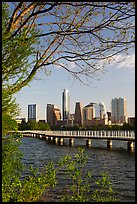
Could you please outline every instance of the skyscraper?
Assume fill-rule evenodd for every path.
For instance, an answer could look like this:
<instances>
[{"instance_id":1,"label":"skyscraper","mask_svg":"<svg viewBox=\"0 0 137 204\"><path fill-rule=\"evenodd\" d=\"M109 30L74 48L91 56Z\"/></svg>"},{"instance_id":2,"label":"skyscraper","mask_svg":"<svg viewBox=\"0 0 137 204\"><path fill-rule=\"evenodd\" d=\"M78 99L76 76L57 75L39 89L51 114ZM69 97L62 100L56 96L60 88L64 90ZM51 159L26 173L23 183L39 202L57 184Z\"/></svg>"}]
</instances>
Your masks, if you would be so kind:
<instances>
[{"instance_id":1,"label":"skyscraper","mask_svg":"<svg viewBox=\"0 0 137 204\"><path fill-rule=\"evenodd\" d=\"M85 126L87 122L87 121L92 120L94 117L95 119L95 108L94 108L92 103L89 104L83 108L83 122Z\"/></svg>"},{"instance_id":2,"label":"skyscraper","mask_svg":"<svg viewBox=\"0 0 137 204\"><path fill-rule=\"evenodd\" d=\"M53 126L53 113L54 105L52 104L47 104L47 123L51 126Z\"/></svg>"},{"instance_id":3,"label":"skyscraper","mask_svg":"<svg viewBox=\"0 0 137 204\"><path fill-rule=\"evenodd\" d=\"M104 102L103 104L103 100L100 104L99 102L100 112L100 119L104 119L108 117L106 112L106 108Z\"/></svg>"},{"instance_id":4,"label":"skyscraper","mask_svg":"<svg viewBox=\"0 0 137 204\"><path fill-rule=\"evenodd\" d=\"M58 123L59 120L60 122L61 118L61 113L59 108L55 106L53 112L53 123L55 127Z\"/></svg>"},{"instance_id":5,"label":"skyscraper","mask_svg":"<svg viewBox=\"0 0 137 204\"><path fill-rule=\"evenodd\" d=\"M28 121L31 120L37 121L38 119L38 114L37 105L35 104L31 104L29 105L28 106Z\"/></svg>"},{"instance_id":6,"label":"skyscraper","mask_svg":"<svg viewBox=\"0 0 137 204\"><path fill-rule=\"evenodd\" d=\"M112 99L111 105L112 111L112 123L122 123L127 122L128 117L127 116L127 103L125 98L123 98L119 97L121 98L116 98Z\"/></svg>"},{"instance_id":7,"label":"skyscraper","mask_svg":"<svg viewBox=\"0 0 137 204\"><path fill-rule=\"evenodd\" d=\"M83 119L82 108L82 104L80 102L76 102L75 109L75 124L82 125L83 123Z\"/></svg>"},{"instance_id":8,"label":"skyscraper","mask_svg":"<svg viewBox=\"0 0 137 204\"><path fill-rule=\"evenodd\" d=\"M70 98L69 91L66 89L64 89L62 99L62 108L63 120L68 120L69 119L70 109Z\"/></svg>"},{"instance_id":9,"label":"skyscraper","mask_svg":"<svg viewBox=\"0 0 137 204\"><path fill-rule=\"evenodd\" d=\"M57 121L61 119L61 114L59 108L58 109L55 105L51 104L47 104L47 123L51 126L56 126L57 125Z\"/></svg>"}]
</instances>

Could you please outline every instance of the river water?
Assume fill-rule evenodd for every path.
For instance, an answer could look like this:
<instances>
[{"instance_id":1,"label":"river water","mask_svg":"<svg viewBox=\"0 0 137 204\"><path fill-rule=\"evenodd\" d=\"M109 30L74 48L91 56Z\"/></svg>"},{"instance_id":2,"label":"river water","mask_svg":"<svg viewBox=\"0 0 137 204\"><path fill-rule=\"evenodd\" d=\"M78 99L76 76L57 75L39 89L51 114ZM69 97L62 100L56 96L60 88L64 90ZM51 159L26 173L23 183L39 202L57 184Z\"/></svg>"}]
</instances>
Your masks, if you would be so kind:
<instances>
[{"instance_id":1,"label":"river water","mask_svg":"<svg viewBox=\"0 0 137 204\"><path fill-rule=\"evenodd\" d=\"M80 146L84 148L84 151L88 157L88 161L85 167L85 170L90 171L92 176L92 179L95 180L100 177L101 173L108 173L109 176L112 183L112 188L115 193L115 197L119 199L121 203L122 202L135 202L135 147L132 152L127 149L127 145L125 141L113 141L112 149L107 149L106 141L96 140L92 140L92 147L86 147L84 139L75 139L74 146L69 147L68 143L68 139L65 139L63 145L52 143L44 139L27 137L23 137L21 141L22 143L20 148L24 155L22 159L23 164L26 166L26 170L23 171L23 177L29 174L28 168L31 164L34 168L37 167L41 170L51 159L54 163L59 162L61 158L67 154L73 157L78 151L78 147ZM60 197L62 194L62 189L66 189L69 179L65 179L62 171L59 176L59 184L54 190L47 193L46 197L46 201L51 202L56 202L60 201ZM44 198L40 201L44 202Z\"/></svg>"}]
</instances>

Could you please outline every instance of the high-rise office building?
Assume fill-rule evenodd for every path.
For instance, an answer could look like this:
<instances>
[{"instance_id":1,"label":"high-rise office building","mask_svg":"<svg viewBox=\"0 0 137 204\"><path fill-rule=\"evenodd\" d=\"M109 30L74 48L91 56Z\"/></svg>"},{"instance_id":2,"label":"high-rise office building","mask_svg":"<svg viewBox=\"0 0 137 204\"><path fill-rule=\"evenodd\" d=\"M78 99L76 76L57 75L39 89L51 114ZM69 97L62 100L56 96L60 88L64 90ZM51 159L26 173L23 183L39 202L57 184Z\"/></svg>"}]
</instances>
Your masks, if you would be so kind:
<instances>
[{"instance_id":1,"label":"high-rise office building","mask_svg":"<svg viewBox=\"0 0 137 204\"><path fill-rule=\"evenodd\" d=\"M53 113L54 105L52 104L47 104L47 123L51 126L53 126Z\"/></svg>"},{"instance_id":2,"label":"high-rise office building","mask_svg":"<svg viewBox=\"0 0 137 204\"><path fill-rule=\"evenodd\" d=\"M64 89L62 97L62 110L63 120L69 120L70 108L70 98L69 91L66 89Z\"/></svg>"},{"instance_id":3,"label":"high-rise office building","mask_svg":"<svg viewBox=\"0 0 137 204\"><path fill-rule=\"evenodd\" d=\"M80 127L83 123L83 119L82 108L82 104L80 102L76 102L75 109L75 124L80 125Z\"/></svg>"},{"instance_id":4,"label":"high-rise office building","mask_svg":"<svg viewBox=\"0 0 137 204\"><path fill-rule=\"evenodd\" d=\"M128 119L127 114L127 103L125 98L123 98L119 97L121 98L116 98L112 99L111 104L112 111L112 115L111 120L112 118L112 123L122 123L127 122Z\"/></svg>"},{"instance_id":5,"label":"high-rise office building","mask_svg":"<svg viewBox=\"0 0 137 204\"><path fill-rule=\"evenodd\" d=\"M61 120L61 112L59 108L55 106L53 112L53 125L55 126L59 123L57 122Z\"/></svg>"},{"instance_id":6,"label":"high-rise office building","mask_svg":"<svg viewBox=\"0 0 137 204\"><path fill-rule=\"evenodd\" d=\"M37 121L38 119L38 108L36 104L32 104L28 105L28 121L31 120Z\"/></svg>"},{"instance_id":7,"label":"high-rise office building","mask_svg":"<svg viewBox=\"0 0 137 204\"><path fill-rule=\"evenodd\" d=\"M100 108L99 104L95 104L94 106L95 110L95 118L100 119Z\"/></svg>"},{"instance_id":8,"label":"high-rise office building","mask_svg":"<svg viewBox=\"0 0 137 204\"><path fill-rule=\"evenodd\" d=\"M87 121L92 120L94 117L95 119L95 108L94 108L92 103L89 104L83 108L83 122L85 126L87 122Z\"/></svg>"},{"instance_id":9,"label":"high-rise office building","mask_svg":"<svg viewBox=\"0 0 137 204\"><path fill-rule=\"evenodd\" d=\"M104 102L103 101L99 103L100 111L100 119L104 119L108 118L106 111L106 108Z\"/></svg>"},{"instance_id":10,"label":"high-rise office building","mask_svg":"<svg viewBox=\"0 0 137 204\"><path fill-rule=\"evenodd\" d=\"M59 108L52 104L47 104L47 123L51 126L56 126L57 125L57 121L61 120L61 113Z\"/></svg>"}]
</instances>

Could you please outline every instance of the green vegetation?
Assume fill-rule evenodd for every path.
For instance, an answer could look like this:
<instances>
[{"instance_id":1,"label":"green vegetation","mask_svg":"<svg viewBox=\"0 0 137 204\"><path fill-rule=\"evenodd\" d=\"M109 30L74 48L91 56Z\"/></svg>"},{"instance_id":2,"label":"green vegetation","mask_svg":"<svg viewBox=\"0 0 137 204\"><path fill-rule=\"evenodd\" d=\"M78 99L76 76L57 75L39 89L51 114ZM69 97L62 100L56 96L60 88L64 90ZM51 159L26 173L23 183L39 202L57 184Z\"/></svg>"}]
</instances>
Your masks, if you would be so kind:
<instances>
[{"instance_id":1,"label":"green vegetation","mask_svg":"<svg viewBox=\"0 0 137 204\"><path fill-rule=\"evenodd\" d=\"M59 171L63 169L65 177L67 175L71 185L67 186L67 193L62 191L62 195L59 201L66 202L91 202L89 201L98 202L108 202L119 201L114 197L114 193L111 186L111 183L107 174L103 174L101 179L95 181L97 185L95 189L91 193L90 187L91 189L91 182L90 178L92 178L91 173L84 171L85 166L88 158L84 153L84 149L80 148L73 158L68 155L61 159L60 162L55 164L51 161L45 166L40 173L37 168L35 170L30 166L30 176L26 177L25 179L21 179L21 170L23 167L21 163L21 153L18 148L20 143L19 138L13 136L4 141L3 145L2 164L3 165L2 172L2 202L37 202L41 198L43 194L46 189L51 188L51 192L54 186L59 184L57 178Z\"/></svg>"},{"instance_id":2,"label":"green vegetation","mask_svg":"<svg viewBox=\"0 0 137 204\"><path fill-rule=\"evenodd\" d=\"M11 116L6 114L2 114L2 134L3 136L7 134L8 134L9 130L12 130L17 131L18 126L15 120L14 119L13 120Z\"/></svg>"},{"instance_id":3,"label":"green vegetation","mask_svg":"<svg viewBox=\"0 0 137 204\"><path fill-rule=\"evenodd\" d=\"M19 124L19 130L50 130L50 128L49 124L41 122L42 121L37 122L32 120L28 121L27 123L24 121L21 122L21 124Z\"/></svg>"},{"instance_id":4,"label":"green vegetation","mask_svg":"<svg viewBox=\"0 0 137 204\"><path fill-rule=\"evenodd\" d=\"M13 25L12 20L13 19L10 19L11 15L11 11L9 8L8 4L4 1L2 4L2 88L3 94L5 94L9 96L13 95L15 93L14 89L16 88L16 92L20 90L20 87L23 82L23 79L28 76L29 69L30 69L33 63L33 60L30 64L29 56L33 56L36 52L34 46L37 41L37 38L33 36L37 34L38 34L38 30L34 27L36 26L30 27L24 27L16 36L12 37L11 36L11 32L14 30L8 28ZM17 11L15 11L14 16L15 18L17 15ZM33 80L30 76L29 81ZM26 85L28 84L24 84L24 86ZM26 16L27 18L27 13Z\"/></svg>"},{"instance_id":5,"label":"green vegetation","mask_svg":"<svg viewBox=\"0 0 137 204\"><path fill-rule=\"evenodd\" d=\"M85 171L85 167L88 157L84 153L84 149L79 147L77 152L74 157L74 160L71 156L67 155L63 158L60 164L61 167L65 167L64 172L66 173L67 177L71 182L72 183L68 185L67 193L64 193L61 199L64 202L118 202L118 200L114 197L114 193L112 189L111 183L109 179L109 177L106 173L102 174L102 175L101 179L96 180L95 182L97 185L95 189L91 191L91 184L93 183L92 179L92 175L90 171Z\"/></svg>"},{"instance_id":6,"label":"green vegetation","mask_svg":"<svg viewBox=\"0 0 137 204\"><path fill-rule=\"evenodd\" d=\"M125 122L122 126L116 125L95 125L88 127L76 125L72 126L73 127L67 126L69 127L65 126L62 127L58 126L52 127L52 130L69 130L67 131L72 130L80 130L78 131L83 130L135 130L135 124L131 124L133 125L126 123Z\"/></svg>"},{"instance_id":7,"label":"green vegetation","mask_svg":"<svg viewBox=\"0 0 137 204\"><path fill-rule=\"evenodd\" d=\"M104 199L115 200L114 198L110 196L108 198L108 194L110 195L112 194L112 190L109 183L104 184L101 188L102 190L97 189L92 195L88 195L91 181L88 180L91 176L90 172L86 172L83 176L83 170L87 160L87 156L85 155L82 149L79 149L79 152L76 154L74 160L68 155L62 159L60 163L56 164L56 168L53 162L48 163L41 172L37 169L30 169L30 176L26 177L27 178L22 179L21 174L24 167L21 161L22 156L23 156L19 148L21 140L21 136L17 135L8 135L8 130L17 130L17 124L15 120L11 116L3 114L2 127L3 134L2 141L2 202L34 202L38 201L43 194L45 190L49 188L53 188L57 183L57 179L56 178L61 168L66 168L66 172L70 181L72 180L72 184L69 188L69 195L64 192L62 197L60 201L72 201L76 202L78 201L99 200ZM104 195L103 199L101 192L106 192L102 194ZM31 122L32 125L37 124ZM106 177L102 177L103 181Z\"/></svg>"},{"instance_id":8,"label":"green vegetation","mask_svg":"<svg viewBox=\"0 0 137 204\"><path fill-rule=\"evenodd\" d=\"M12 198L14 197L16 193L16 189L18 184L22 168L21 159L21 153L19 150L19 138L15 136L11 136L2 139L2 201L5 202L9 202L15 199Z\"/></svg>"},{"instance_id":9,"label":"green vegetation","mask_svg":"<svg viewBox=\"0 0 137 204\"><path fill-rule=\"evenodd\" d=\"M67 130L65 131L73 130L71 131L76 130L80 131L83 130L135 130L135 124L131 124L125 123L121 126L117 125L95 125L88 127L76 125L69 127L71 126L55 126L50 127L48 123L45 123L40 121L38 122L31 120L27 122L26 122L23 120L20 125L19 123L18 126L19 130Z\"/></svg>"},{"instance_id":10,"label":"green vegetation","mask_svg":"<svg viewBox=\"0 0 137 204\"><path fill-rule=\"evenodd\" d=\"M42 197L43 192L46 188L53 187L55 184L55 176L56 176L54 168L52 162L47 165L43 171L39 172L38 171L31 168L30 169L30 176L26 177L25 179L21 179L21 173L23 168L24 168L21 162L21 157L23 156L19 149L20 142L20 138L15 136L11 136L8 138L4 139L2 146L2 201L5 202L29 202L36 201L38 200L41 195Z\"/></svg>"}]
</instances>

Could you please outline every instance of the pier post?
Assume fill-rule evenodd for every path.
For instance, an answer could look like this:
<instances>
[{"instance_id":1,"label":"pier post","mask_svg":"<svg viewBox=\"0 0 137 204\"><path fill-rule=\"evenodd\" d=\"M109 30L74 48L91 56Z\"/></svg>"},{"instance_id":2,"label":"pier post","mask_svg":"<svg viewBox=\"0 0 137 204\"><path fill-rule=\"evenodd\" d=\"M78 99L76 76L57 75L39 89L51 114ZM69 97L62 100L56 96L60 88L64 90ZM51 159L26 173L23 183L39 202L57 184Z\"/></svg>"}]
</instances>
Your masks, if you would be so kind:
<instances>
[{"instance_id":1,"label":"pier post","mask_svg":"<svg viewBox=\"0 0 137 204\"><path fill-rule=\"evenodd\" d=\"M59 138L59 144L62 145L63 145L63 138Z\"/></svg>"},{"instance_id":2,"label":"pier post","mask_svg":"<svg viewBox=\"0 0 137 204\"><path fill-rule=\"evenodd\" d=\"M55 137L53 137L53 141L55 144Z\"/></svg>"},{"instance_id":3,"label":"pier post","mask_svg":"<svg viewBox=\"0 0 137 204\"><path fill-rule=\"evenodd\" d=\"M56 137L55 139L55 143L58 144L59 140L60 139Z\"/></svg>"},{"instance_id":4,"label":"pier post","mask_svg":"<svg viewBox=\"0 0 137 204\"><path fill-rule=\"evenodd\" d=\"M129 141L127 143L127 149L132 151L133 149L133 142Z\"/></svg>"},{"instance_id":5,"label":"pier post","mask_svg":"<svg viewBox=\"0 0 137 204\"><path fill-rule=\"evenodd\" d=\"M112 140L107 140L107 148L111 149L112 147Z\"/></svg>"},{"instance_id":6,"label":"pier post","mask_svg":"<svg viewBox=\"0 0 137 204\"><path fill-rule=\"evenodd\" d=\"M53 137L50 137L50 140L53 141Z\"/></svg>"},{"instance_id":7,"label":"pier post","mask_svg":"<svg viewBox=\"0 0 137 204\"><path fill-rule=\"evenodd\" d=\"M92 140L90 139L86 139L86 146L91 147L92 144Z\"/></svg>"},{"instance_id":8,"label":"pier post","mask_svg":"<svg viewBox=\"0 0 137 204\"><path fill-rule=\"evenodd\" d=\"M74 138L69 138L69 145L72 146L74 145Z\"/></svg>"}]
</instances>

